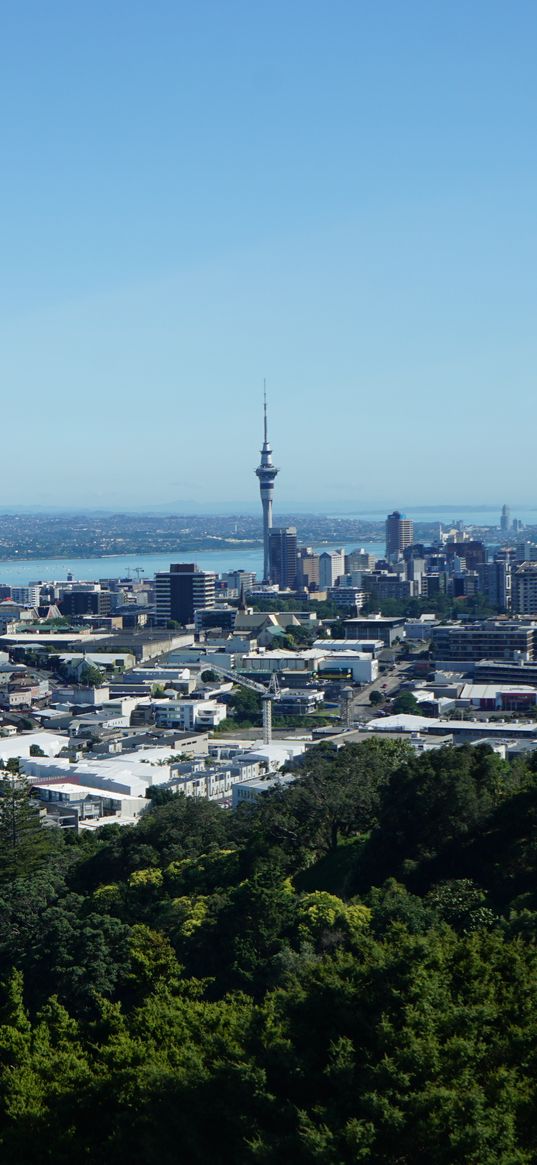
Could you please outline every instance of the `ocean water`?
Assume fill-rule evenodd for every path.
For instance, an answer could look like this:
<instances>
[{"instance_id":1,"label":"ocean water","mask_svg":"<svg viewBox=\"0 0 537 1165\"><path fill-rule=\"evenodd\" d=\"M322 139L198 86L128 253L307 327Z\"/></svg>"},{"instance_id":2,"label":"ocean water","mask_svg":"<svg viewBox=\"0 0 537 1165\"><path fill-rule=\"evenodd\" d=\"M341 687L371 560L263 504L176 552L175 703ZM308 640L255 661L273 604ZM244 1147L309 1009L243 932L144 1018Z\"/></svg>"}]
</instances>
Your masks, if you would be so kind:
<instances>
[{"instance_id":1,"label":"ocean water","mask_svg":"<svg viewBox=\"0 0 537 1165\"><path fill-rule=\"evenodd\" d=\"M9 585L24 585L30 582L45 580L64 580L69 572L80 581L94 580L102 578L138 577L138 567L141 578L152 578L157 571L167 570L171 561L195 561L202 569L213 570L219 573L237 569L254 570L260 579L262 575L262 548L238 549L199 550L183 547L180 551L161 554L136 554L83 558L50 558L27 560L13 559L0 562L0 582ZM466 525L498 527L501 506L466 507L455 506L401 507L401 511L416 523L440 523L447 529L460 520ZM518 518L527 526L537 525L537 507L518 507L514 504L510 506L512 518ZM333 516L383 522L386 516L386 509L371 510L341 513ZM347 551L362 544L368 552L379 558L384 555L384 541L361 542L357 539L344 545ZM339 544L323 545L316 550L339 548ZM496 537L491 532L490 543L496 542Z\"/></svg>"},{"instance_id":2,"label":"ocean water","mask_svg":"<svg viewBox=\"0 0 537 1165\"><path fill-rule=\"evenodd\" d=\"M235 569L253 570L262 578L263 562L262 548L213 550L197 550L184 547L180 551L172 553L144 555L136 554L86 558L51 558L20 561L16 559L0 561L0 582L10 586L23 585L37 581L65 580L69 572L78 581L98 580L104 578L136 577L151 579L157 571L168 570L171 561L195 561L200 568L221 573ZM384 554L384 542L359 543L355 541L345 549L353 549L360 545L378 558ZM325 545L315 548L320 551L336 547Z\"/></svg>"}]
</instances>

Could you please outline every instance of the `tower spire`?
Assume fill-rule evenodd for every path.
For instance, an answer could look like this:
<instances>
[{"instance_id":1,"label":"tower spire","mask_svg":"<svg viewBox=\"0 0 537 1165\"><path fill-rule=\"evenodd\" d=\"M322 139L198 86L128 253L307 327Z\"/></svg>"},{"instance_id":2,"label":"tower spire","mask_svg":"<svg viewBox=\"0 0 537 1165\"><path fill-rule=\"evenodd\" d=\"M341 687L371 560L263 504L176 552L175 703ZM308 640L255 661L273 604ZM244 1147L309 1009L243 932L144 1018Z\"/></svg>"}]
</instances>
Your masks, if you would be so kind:
<instances>
[{"instance_id":1,"label":"tower spire","mask_svg":"<svg viewBox=\"0 0 537 1165\"><path fill-rule=\"evenodd\" d=\"M272 505L274 481L278 471L272 461L272 450L268 440L266 382L264 378L263 389L264 419L264 438L260 463L255 471L259 479L260 493L263 511L264 574L264 582L270 581L270 565L269 532L272 526Z\"/></svg>"}]
</instances>

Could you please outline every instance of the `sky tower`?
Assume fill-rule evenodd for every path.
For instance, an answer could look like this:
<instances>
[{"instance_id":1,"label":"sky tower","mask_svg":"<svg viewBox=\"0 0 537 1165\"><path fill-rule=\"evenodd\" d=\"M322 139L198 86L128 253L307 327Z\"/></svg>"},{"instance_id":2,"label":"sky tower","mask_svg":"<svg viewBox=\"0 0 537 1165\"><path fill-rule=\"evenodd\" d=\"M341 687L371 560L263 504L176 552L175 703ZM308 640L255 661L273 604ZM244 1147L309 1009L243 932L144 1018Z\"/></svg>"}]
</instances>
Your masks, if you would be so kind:
<instances>
[{"instance_id":1,"label":"sky tower","mask_svg":"<svg viewBox=\"0 0 537 1165\"><path fill-rule=\"evenodd\" d=\"M264 381L264 440L261 452L261 461L255 472L259 479L261 500L263 509L263 535L264 555L263 582L270 582L269 530L272 526L272 507L274 484L274 480L278 472L272 461L272 450L268 441L267 428L267 413L266 384Z\"/></svg>"}]
</instances>

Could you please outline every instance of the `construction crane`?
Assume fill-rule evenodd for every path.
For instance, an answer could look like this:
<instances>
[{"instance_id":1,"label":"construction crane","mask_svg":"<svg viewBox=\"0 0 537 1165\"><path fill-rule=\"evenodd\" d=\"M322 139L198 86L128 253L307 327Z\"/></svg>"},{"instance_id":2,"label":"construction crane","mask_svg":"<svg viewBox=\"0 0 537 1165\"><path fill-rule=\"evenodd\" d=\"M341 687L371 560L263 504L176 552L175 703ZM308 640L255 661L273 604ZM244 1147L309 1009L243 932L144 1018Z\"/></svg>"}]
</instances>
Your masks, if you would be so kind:
<instances>
[{"instance_id":1,"label":"construction crane","mask_svg":"<svg viewBox=\"0 0 537 1165\"><path fill-rule=\"evenodd\" d=\"M208 657L207 668L215 671L235 684L261 695L262 704L263 744L272 744L272 707L273 701L280 698L280 691L277 676L273 673L268 687L230 671L213 662L212 657Z\"/></svg>"}]
</instances>

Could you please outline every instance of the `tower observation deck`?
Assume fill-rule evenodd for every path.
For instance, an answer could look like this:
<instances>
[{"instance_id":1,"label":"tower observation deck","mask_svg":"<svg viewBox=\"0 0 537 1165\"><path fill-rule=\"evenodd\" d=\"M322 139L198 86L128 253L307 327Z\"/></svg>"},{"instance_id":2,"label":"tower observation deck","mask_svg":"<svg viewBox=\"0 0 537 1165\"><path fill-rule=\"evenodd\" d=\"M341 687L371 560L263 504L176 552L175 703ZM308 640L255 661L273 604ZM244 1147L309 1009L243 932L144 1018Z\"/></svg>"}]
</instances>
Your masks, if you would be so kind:
<instances>
[{"instance_id":1,"label":"tower observation deck","mask_svg":"<svg viewBox=\"0 0 537 1165\"><path fill-rule=\"evenodd\" d=\"M274 481L279 471L272 461L272 449L268 441L266 388L264 388L264 439L261 451L261 458L260 463L255 472L259 480L261 501L263 510L263 532L264 554L263 582L270 582L270 566L269 531L272 526L272 508L274 485Z\"/></svg>"}]
</instances>

